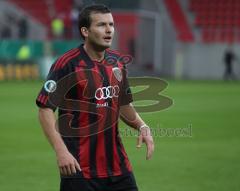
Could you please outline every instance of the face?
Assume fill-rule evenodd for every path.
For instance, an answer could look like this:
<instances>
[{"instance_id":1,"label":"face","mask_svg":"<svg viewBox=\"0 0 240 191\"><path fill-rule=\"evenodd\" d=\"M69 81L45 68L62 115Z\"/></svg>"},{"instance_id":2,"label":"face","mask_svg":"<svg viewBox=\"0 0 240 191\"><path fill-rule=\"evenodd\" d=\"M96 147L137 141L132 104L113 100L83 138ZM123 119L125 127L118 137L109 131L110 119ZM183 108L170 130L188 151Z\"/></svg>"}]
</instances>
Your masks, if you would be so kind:
<instances>
[{"instance_id":1,"label":"face","mask_svg":"<svg viewBox=\"0 0 240 191\"><path fill-rule=\"evenodd\" d=\"M113 18L111 13L104 13L106 14L98 13L93 13L90 15L91 19L91 24L84 34L86 43L90 43L96 47L96 48L103 49L103 50L110 47L111 46L114 33L114 23Z\"/></svg>"}]
</instances>

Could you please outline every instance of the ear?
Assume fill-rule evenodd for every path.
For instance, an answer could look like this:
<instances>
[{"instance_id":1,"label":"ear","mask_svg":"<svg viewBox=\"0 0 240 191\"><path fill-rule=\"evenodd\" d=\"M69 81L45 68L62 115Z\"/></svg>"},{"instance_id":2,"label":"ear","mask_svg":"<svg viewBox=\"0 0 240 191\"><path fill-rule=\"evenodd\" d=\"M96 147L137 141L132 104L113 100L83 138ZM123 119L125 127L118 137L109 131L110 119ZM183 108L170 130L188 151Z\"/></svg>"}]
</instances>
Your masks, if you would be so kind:
<instances>
[{"instance_id":1,"label":"ear","mask_svg":"<svg viewBox=\"0 0 240 191\"><path fill-rule=\"evenodd\" d=\"M88 29L85 27L81 27L80 31L81 29L81 33L85 38L88 37Z\"/></svg>"}]
</instances>

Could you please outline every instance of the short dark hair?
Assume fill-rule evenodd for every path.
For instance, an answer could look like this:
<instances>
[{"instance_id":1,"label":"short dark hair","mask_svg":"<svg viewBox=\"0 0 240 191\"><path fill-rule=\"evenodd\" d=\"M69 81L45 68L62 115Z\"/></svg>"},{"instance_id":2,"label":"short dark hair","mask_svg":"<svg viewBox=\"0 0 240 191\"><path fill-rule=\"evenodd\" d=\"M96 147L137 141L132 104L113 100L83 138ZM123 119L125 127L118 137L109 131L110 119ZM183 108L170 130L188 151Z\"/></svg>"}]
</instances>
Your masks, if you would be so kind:
<instances>
[{"instance_id":1,"label":"short dark hair","mask_svg":"<svg viewBox=\"0 0 240 191\"><path fill-rule=\"evenodd\" d=\"M79 13L78 18L78 26L80 34L83 39L85 39L86 38L82 35L81 31L81 28L84 27L89 28L91 24L91 19L90 15L93 13L111 13L110 9L106 6L102 4L95 4L88 6L84 7L82 11Z\"/></svg>"}]
</instances>

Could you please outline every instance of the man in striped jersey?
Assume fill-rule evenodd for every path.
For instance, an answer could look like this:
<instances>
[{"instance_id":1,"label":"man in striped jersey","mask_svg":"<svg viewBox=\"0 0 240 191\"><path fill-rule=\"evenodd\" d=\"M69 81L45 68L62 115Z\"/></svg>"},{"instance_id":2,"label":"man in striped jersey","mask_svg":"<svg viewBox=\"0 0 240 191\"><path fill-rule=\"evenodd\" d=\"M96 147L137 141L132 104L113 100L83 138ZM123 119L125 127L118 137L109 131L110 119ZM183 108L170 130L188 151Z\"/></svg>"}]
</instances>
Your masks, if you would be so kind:
<instances>
[{"instance_id":1,"label":"man in striped jersey","mask_svg":"<svg viewBox=\"0 0 240 191\"><path fill-rule=\"evenodd\" d=\"M111 45L114 33L114 23L112 15L109 9L103 5L94 5L84 8L79 15L79 27L81 36L84 40L84 44L67 52L56 60L50 70L46 81L37 98L36 102L39 108L39 118L43 131L51 144L56 154L57 161L61 176L61 180L60 191L136 191L138 190L129 160L122 144L118 129L118 124L119 116L127 124L139 131L138 143L137 147L141 147L142 142L146 143L147 149L147 159L151 158L154 148L153 139L149 128L136 112L134 108L131 104L132 98L127 79L123 56L119 52L108 50ZM58 115L57 124L55 117L54 112L58 108Z\"/></svg>"}]
</instances>

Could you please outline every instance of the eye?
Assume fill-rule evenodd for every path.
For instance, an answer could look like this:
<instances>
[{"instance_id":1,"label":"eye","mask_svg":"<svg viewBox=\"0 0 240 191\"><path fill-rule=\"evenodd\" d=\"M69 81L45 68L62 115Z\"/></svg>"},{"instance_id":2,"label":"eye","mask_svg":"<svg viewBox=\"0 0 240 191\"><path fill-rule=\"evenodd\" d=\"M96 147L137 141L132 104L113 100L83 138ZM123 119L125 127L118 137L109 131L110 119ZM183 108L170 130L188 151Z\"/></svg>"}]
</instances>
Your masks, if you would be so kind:
<instances>
[{"instance_id":1,"label":"eye","mask_svg":"<svg viewBox=\"0 0 240 191\"><path fill-rule=\"evenodd\" d=\"M102 22L100 23L98 23L97 26L105 26L106 24Z\"/></svg>"}]
</instances>

